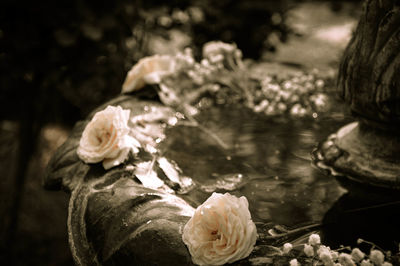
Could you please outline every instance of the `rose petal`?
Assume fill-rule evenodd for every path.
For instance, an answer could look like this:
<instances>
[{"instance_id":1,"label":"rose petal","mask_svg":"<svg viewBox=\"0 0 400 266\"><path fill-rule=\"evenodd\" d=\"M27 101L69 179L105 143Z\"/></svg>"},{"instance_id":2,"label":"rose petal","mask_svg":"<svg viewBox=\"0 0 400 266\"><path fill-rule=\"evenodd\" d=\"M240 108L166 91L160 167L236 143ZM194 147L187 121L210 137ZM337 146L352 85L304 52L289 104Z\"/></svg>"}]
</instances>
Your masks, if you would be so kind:
<instances>
[{"instance_id":1,"label":"rose petal","mask_svg":"<svg viewBox=\"0 0 400 266\"><path fill-rule=\"evenodd\" d=\"M124 162L127 158L130 150L129 148L125 148L119 152L118 156L114 158L108 158L103 160L103 168L107 170L111 168L119 165Z\"/></svg>"},{"instance_id":2,"label":"rose petal","mask_svg":"<svg viewBox=\"0 0 400 266\"><path fill-rule=\"evenodd\" d=\"M125 110L118 106L108 106L105 109L95 114L92 119L86 126L82 134L77 152L78 156L86 163L97 163L103 161L104 168L107 169L120 164L126 159L130 150L134 153L139 153L140 142L128 135L130 133L130 129L128 125L130 114L130 110Z\"/></svg>"},{"instance_id":3,"label":"rose petal","mask_svg":"<svg viewBox=\"0 0 400 266\"><path fill-rule=\"evenodd\" d=\"M171 56L165 55L153 55L155 56L146 57L139 60L137 64L133 66L127 75L122 87L122 93L127 93L141 89L146 84L152 84L159 83L163 76L173 73L175 66L175 60Z\"/></svg>"},{"instance_id":4,"label":"rose petal","mask_svg":"<svg viewBox=\"0 0 400 266\"><path fill-rule=\"evenodd\" d=\"M183 232L182 239L187 246L192 257L193 262L200 265L221 265L227 263L231 263L246 257L252 252L257 238L256 227L252 220L248 207L248 200L244 197L238 198L227 193L223 194L213 193L203 204L198 207L192 217L185 226Z\"/></svg>"}]
</instances>

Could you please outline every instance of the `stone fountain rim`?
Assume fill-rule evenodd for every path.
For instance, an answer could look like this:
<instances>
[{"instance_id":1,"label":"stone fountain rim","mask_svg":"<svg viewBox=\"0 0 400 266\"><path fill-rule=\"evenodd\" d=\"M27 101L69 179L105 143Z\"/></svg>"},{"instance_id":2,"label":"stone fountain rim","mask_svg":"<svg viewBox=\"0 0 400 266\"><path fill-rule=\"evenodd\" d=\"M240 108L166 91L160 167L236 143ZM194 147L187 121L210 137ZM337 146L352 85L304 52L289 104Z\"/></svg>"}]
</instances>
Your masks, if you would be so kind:
<instances>
[{"instance_id":1,"label":"stone fountain rim","mask_svg":"<svg viewBox=\"0 0 400 266\"><path fill-rule=\"evenodd\" d=\"M383 159L374 157L374 154L368 154L358 153L351 149L340 143L340 140L351 134L356 137L363 137L359 134L360 122L356 121L348 124L339 129L336 133L332 134L324 141L319 144L312 152L312 161L315 166L333 176L339 180L348 180L356 184L393 190L400 190L400 165L394 162L389 162ZM335 150L336 154L334 158L327 158L325 153L330 150ZM375 170L374 166L380 169L380 171Z\"/></svg>"}]
</instances>

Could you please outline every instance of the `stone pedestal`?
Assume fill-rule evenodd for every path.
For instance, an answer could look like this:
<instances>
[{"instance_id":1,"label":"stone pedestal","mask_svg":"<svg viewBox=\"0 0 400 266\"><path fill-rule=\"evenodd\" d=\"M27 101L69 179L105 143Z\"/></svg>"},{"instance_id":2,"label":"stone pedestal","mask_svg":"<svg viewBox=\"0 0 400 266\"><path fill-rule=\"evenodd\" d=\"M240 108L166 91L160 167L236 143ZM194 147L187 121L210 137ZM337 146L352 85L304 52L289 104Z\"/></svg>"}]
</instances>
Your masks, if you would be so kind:
<instances>
[{"instance_id":1,"label":"stone pedestal","mask_svg":"<svg viewBox=\"0 0 400 266\"><path fill-rule=\"evenodd\" d=\"M392 135L388 132L382 131L366 126L359 122L353 122L339 129L337 133L330 135L327 140L322 143L319 148L314 154L314 162L319 168L328 170L330 174L339 177L344 177L353 181L359 182L364 184L393 189L400 189L400 162L399 158L400 146L400 135Z\"/></svg>"},{"instance_id":2,"label":"stone pedestal","mask_svg":"<svg viewBox=\"0 0 400 266\"><path fill-rule=\"evenodd\" d=\"M342 59L339 71L338 82L339 94L359 121L345 126L322 143L314 153L314 164L323 169L328 169L331 174L347 178L351 180L370 185L396 189L400 189L400 33L400 6L398 2L386 0L387 1L370 0L365 2L363 12L354 35L347 48Z\"/></svg>"}]
</instances>

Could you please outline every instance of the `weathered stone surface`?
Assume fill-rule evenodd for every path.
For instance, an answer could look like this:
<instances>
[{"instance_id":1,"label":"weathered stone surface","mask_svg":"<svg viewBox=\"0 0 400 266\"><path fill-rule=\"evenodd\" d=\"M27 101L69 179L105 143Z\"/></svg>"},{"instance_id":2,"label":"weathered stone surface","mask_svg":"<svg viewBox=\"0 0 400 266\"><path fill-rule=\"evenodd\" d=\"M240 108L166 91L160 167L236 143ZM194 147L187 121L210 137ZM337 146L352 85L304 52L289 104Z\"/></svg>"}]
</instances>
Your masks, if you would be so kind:
<instances>
[{"instance_id":1,"label":"weathered stone surface","mask_svg":"<svg viewBox=\"0 0 400 266\"><path fill-rule=\"evenodd\" d=\"M181 231L194 209L181 199L173 195L146 188L127 177L127 173L121 170L114 170L102 177L79 187L72 193L70 204L68 225L71 250L77 265L191 265L191 259L190 255L181 239Z\"/></svg>"},{"instance_id":2,"label":"weathered stone surface","mask_svg":"<svg viewBox=\"0 0 400 266\"><path fill-rule=\"evenodd\" d=\"M44 180L44 184L45 188L58 190L58 189L62 188L67 191L71 192L86 175L90 168L90 166L86 164L78 158L76 151L83 131L88 122L91 120L95 113L106 108L106 106L111 105L115 106L120 105L123 109L127 109L131 110L131 117L136 116L143 113L146 108L150 106L161 109L165 112L166 107L160 103L155 101L150 101L140 100L136 97L127 95L123 95L113 99L95 109L86 119L87 120L77 122L68 139L56 152L50 161L46 170L46 174Z\"/></svg>"},{"instance_id":3,"label":"weathered stone surface","mask_svg":"<svg viewBox=\"0 0 400 266\"><path fill-rule=\"evenodd\" d=\"M338 79L339 94L350 107L351 111L357 116L359 122L350 124L342 128L336 133L331 135L314 153L314 162L318 167L329 170L331 174L344 177L364 184L395 189L400 189L400 77L397 73L400 73L400 5L398 1L382 0L367 0L364 5L363 13L353 37L348 45L341 62Z\"/></svg>"},{"instance_id":4,"label":"weathered stone surface","mask_svg":"<svg viewBox=\"0 0 400 266\"><path fill-rule=\"evenodd\" d=\"M400 6L398 1L388 0L379 1L375 0L369 0L365 2L364 10L356 30L345 52L340 65L338 83L341 97L349 104L351 109L356 115L361 117L366 120L368 124L376 124L380 127L395 128L399 128L400 116L400 77L398 74L400 71Z\"/></svg>"},{"instance_id":5,"label":"weathered stone surface","mask_svg":"<svg viewBox=\"0 0 400 266\"><path fill-rule=\"evenodd\" d=\"M358 122L354 122L343 127L336 133L329 136L327 140L320 144L318 148L313 153L313 161L319 168L328 170L330 174L340 177L345 177L351 180L367 185L371 185L393 189L400 189L400 158L398 155L400 151L400 136L396 135L388 135L388 132L375 130L369 127L365 128Z\"/></svg>"},{"instance_id":6,"label":"weathered stone surface","mask_svg":"<svg viewBox=\"0 0 400 266\"><path fill-rule=\"evenodd\" d=\"M331 248L338 247L344 243L356 243L359 238L372 242L385 250L391 250L395 255L398 251L398 245L396 239L400 239L400 232L398 229L400 218L398 214L399 206L399 191L367 187L362 189L360 185L352 185L348 182L347 184L348 190L326 213L322 222L322 233L325 245L329 245Z\"/></svg>"},{"instance_id":7,"label":"weathered stone surface","mask_svg":"<svg viewBox=\"0 0 400 266\"><path fill-rule=\"evenodd\" d=\"M142 113L146 105L155 108L167 108L158 103L139 100L131 96L121 96L95 109L85 121L78 122L67 141L56 152L48 166L45 181L45 187L49 189L58 189L62 188L72 193L69 208L68 226L70 246L76 265L191 265L191 258L186 247L181 239L181 231L183 226L191 216L193 209L188 203L171 193L151 189L143 186L133 173L133 168L123 164L108 171L104 170L101 164L85 164L78 157L76 152L83 129L97 111L104 109L108 105L119 105L125 109L131 109L131 117ZM144 160L143 155L139 155L138 161Z\"/></svg>"}]
</instances>

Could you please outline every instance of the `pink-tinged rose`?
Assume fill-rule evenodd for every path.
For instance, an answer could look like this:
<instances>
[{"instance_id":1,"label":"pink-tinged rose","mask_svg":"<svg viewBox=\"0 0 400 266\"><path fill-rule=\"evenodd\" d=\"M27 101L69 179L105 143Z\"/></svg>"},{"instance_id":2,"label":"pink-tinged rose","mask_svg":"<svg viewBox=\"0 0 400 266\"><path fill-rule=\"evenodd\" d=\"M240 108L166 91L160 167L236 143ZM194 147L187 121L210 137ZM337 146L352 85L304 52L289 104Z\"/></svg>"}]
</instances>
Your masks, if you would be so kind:
<instances>
[{"instance_id":1,"label":"pink-tinged rose","mask_svg":"<svg viewBox=\"0 0 400 266\"><path fill-rule=\"evenodd\" d=\"M156 84L161 82L162 78L166 75L173 73L176 65L174 58L168 55L156 55L152 56L143 58L136 63L131 69L128 73L122 87L122 93L128 93L133 91L138 90L145 86L145 84Z\"/></svg>"},{"instance_id":2,"label":"pink-tinged rose","mask_svg":"<svg viewBox=\"0 0 400 266\"><path fill-rule=\"evenodd\" d=\"M182 237L183 241L187 246L192 257L193 263L200 265L222 265L226 263L231 263L249 256L253 249L256 242L257 236L256 226L252 220L248 207L248 202L245 196L238 198L228 193L223 194L217 193L213 193L204 203L197 208L194 214L184 227Z\"/></svg>"},{"instance_id":3,"label":"pink-tinged rose","mask_svg":"<svg viewBox=\"0 0 400 266\"><path fill-rule=\"evenodd\" d=\"M77 152L78 156L86 163L95 163L102 162L105 170L120 164L128 157L129 151L136 153L139 152L140 143L135 139L129 135L130 129L128 126L128 122L130 114L130 110L125 110L120 107L109 106L102 111L97 112L92 119L86 126L82 134Z\"/></svg>"}]
</instances>

